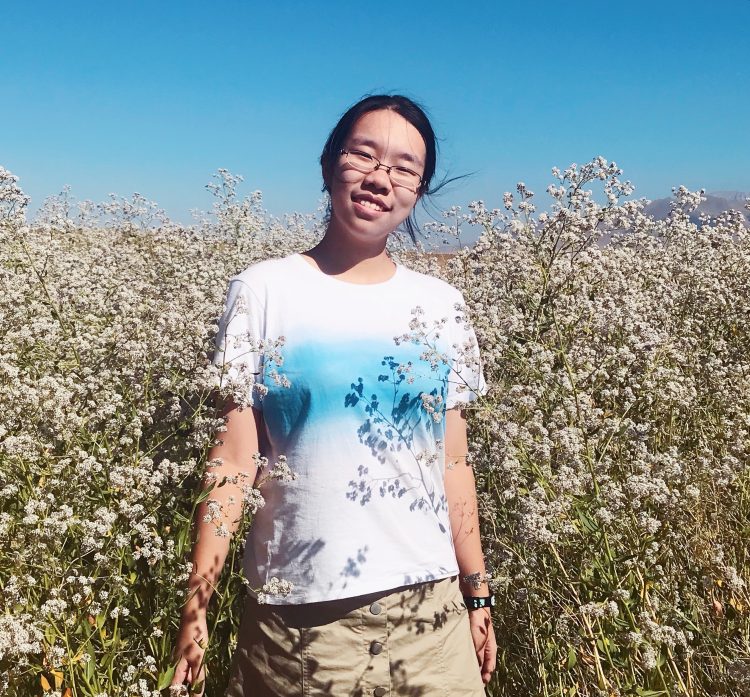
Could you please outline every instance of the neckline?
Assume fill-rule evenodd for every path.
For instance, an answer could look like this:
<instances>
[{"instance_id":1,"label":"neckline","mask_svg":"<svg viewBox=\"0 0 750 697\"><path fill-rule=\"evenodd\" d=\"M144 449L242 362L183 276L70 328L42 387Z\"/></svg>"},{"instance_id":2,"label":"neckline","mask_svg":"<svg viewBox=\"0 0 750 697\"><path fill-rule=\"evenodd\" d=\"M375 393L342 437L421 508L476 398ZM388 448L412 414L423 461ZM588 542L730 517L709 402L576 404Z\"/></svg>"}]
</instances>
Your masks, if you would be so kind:
<instances>
[{"instance_id":1,"label":"neckline","mask_svg":"<svg viewBox=\"0 0 750 697\"><path fill-rule=\"evenodd\" d=\"M310 273L319 278L323 278L327 281L348 288L380 288L391 285L401 277L402 273L402 265L392 260L395 266L395 271L392 276L385 280L373 283L358 283L347 281L325 273L312 265L304 258L301 253L294 253L291 257L296 257L299 263L308 269Z\"/></svg>"}]
</instances>

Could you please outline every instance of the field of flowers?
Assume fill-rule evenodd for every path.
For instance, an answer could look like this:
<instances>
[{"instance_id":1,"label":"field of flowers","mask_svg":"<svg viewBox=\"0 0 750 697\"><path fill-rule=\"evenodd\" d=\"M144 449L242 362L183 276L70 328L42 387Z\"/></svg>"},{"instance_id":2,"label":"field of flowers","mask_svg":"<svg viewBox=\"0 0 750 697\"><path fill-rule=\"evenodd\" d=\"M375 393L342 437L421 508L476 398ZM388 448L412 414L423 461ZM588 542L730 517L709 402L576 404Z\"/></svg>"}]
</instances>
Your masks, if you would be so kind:
<instances>
[{"instance_id":1,"label":"field of flowers","mask_svg":"<svg viewBox=\"0 0 750 697\"><path fill-rule=\"evenodd\" d=\"M481 229L479 240L447 259L394 242L392 254L408 266L444 277L463 291L480 342L489 392L468 412L473 463L478 482L485 548L499 603L493 614L499 646L499 667L488 691L494 696L750 695L750 232L736 211L693 225L687 215L701 195L678 188L668 220L647 218L615 165L600 159L553 173L548 212L536 214L534 196L521 184L496 210L474 201L466 214L454 207L428 229L437 238ZM259 192L238 197L239 178L220 170L212 186L215 208L188 228L170 223L156 205L139 196L74 205L67 191L48 200L32 221L26 219L27 198L10 172L0 170L0 693L11 696L102 697L167 695L172 647L187 577L192 515L211 490L197 496L207 465L206 454L222 424L213 406L219 370L209 362L228 278L251 263L310 247L323 229L321 218L294 214L279 220L264 213ZM244 586L239 562L249 513L235 539L209 614L207 696L221 695L235 641Z\"/></svg>"}]
</instances>

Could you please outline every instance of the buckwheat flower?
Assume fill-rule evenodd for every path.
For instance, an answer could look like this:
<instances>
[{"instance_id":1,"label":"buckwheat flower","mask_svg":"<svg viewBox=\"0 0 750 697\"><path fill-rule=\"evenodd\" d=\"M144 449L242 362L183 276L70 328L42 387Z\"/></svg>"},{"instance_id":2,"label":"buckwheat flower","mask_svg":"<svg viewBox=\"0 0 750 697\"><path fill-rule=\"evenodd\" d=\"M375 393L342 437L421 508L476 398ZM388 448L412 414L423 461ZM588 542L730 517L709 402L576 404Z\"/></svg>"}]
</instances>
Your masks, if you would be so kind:
<instances>
[{"instance_id":1,"label":"buckwheat flower","mask_svg":"<svg viewBox=\"0 0 750 697\"><path fill-rule=\"evenodd\" d=\"M0 614L0 659L18 660L30 654L38 654L42 649L43 633L31 615L24 612L16 615Z\"/></svg>"},{"instance_id":2,"label":"buckwheat flower","mask_svg":"<svg viewBox=\"0 0 750 697\"><path fill-rule=\"evenodd\" d=\"M269 473L269 476L273 479L284 482L290 482L296 479L296 473L292 471L287 461L287 456L279 455L275 464Z\"/></svg>"},{"instance_id":3,"label":"buckwheat flower","mask_svg":"<svg viewBox=\"0 0 750 697\"><path fill-rule=\"evenodd\" d=\"M254 515L258 509L263 507L265 504L265 500L260 491L252 485L242 485L243 498L243 502L249 514Z\"/></svg>"},{"instance_id":4,"label":"buckwheat flower","mask_svg":"<svg viewBox=\"0 0 750 697\"><path fill-rule=\"evenodd\" d=\"M642 648L642 662L644 669L649 670L653 670L657 665L657 656L655 651L650 645L646 645L646 646Z\"/></svg>"},{"instance_id":5,"label":"buckwheat flower","mask_svg":"<svg viewBox=\"0 0 750 697\"><path fill-rule=\"evenodd\" d=\"M580 609L581 614L594 617L604 617L606 613L605 608L599 603L591 602L581 606Z\"/></svg>"},{"instance_id":6,"label":"buckwheat flower","mask_svg":"<svg viewBox=\"0 0 750 697\"><path fill-rule=\"evenodd\" d=\"M58 615L62 615L68 607L68 603L64 600L60 598L51 598L43 603L40 608L41 614Z\"/></svg>"},{"instance_id":7,"label":"buckwheat flower","mask_svg":"<svg viewBox=\"0 0 750 697\"><path fill-rule=\"evenodd\" d=\"M208 499L206 503L206 512L202 519L204 523L210 523L219 519L223 516L221 503L215 499Z\"/></svg>"},{"instance_id":8,"label":"buckwheat flower","mask_svg":"<svg viewBox=\"0 0 750 697\"><path fill-rule=\"evenodd\" d=\"M47 648L47 659L52 666L57 668L62 666L67 654L66 649L62 646L55 645Z\"/></svg>"},{"instance_id":9,"label":"buckwheat flower","mask_svg":"<svg viewBox=\"0 0 750 697\"><path fill-rule=\"evenodd\" d=\"M294 586L288 581L279 579L276 577L272 577L269 582L268 582L262 586L262 592L268 595L274 595L284 597L290 594Z\"/></svg>"},{"instance_id":10,"label":"buckwheat flower","mask_svg":"<svg viewBox=\"0 0 750 697\"><path fill-rule=\"evenodd\" d=\"M186 581L189 577L193 570L193 562L186 562L181 565L177 566L183 570L176 576L175 581L177 582Z\"/></svg>"},{"instance_id":11,"label":"buckwheat flower","mask_svg":"<svg viewBox=\"0 0 750 697\"><path fill-rule=\"evenodd\" d=\"M268 457L262 456L256 452L252 456L255 466L259 469L265 469L268 465Z\"/></svg>"},{"instance_id":12,"label":"buckwheat flower","mask_svg":"<svg viewBox=\"0 0 750 697\"><path fill-rule=\"evenodd\" d=\"M219 537L231 537L231 532L224 523L220 523L216 528L215 535Z\"/></svg>"}]
</instances>

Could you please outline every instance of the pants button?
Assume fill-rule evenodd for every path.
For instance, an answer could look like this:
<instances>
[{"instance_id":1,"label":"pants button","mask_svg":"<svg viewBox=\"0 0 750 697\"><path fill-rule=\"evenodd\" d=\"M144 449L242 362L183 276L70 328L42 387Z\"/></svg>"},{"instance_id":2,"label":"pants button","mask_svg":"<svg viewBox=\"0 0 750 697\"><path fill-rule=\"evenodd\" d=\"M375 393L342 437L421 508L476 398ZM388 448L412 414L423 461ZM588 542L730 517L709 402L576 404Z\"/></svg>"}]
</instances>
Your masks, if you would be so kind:
<instances>
[{"instance_id":1,"label":"pants button","mask_svg":"<svg viewBox=\"0 0 750 697\"><path fill-rule=\"evenodd\" d=\"M375 615L379 615L381 612L381 607L379 603L375 602L369 607L371 614Z\"/></svg>"},{"instance_id":2,"label":"pants button","mask_svg":"<svg viewBox=\"0 0 750 697\"><path fill-rule=\"evenodd\" d=\"M376 697L382 697L387 694L387 690L385 687L379 686L373 690L373 695Z\"/></svg>"},{"instance_id":3,"label":"pants button","mask_svg":"<svg viewBox=\"0 0 750 697\"><path fill-rule=\"evenodd\" d=\"M377 655L381 653L383 649L383 644L377 641L373 641L370 646L370 653L373 655Z\"/></svg>"}]
</instances>

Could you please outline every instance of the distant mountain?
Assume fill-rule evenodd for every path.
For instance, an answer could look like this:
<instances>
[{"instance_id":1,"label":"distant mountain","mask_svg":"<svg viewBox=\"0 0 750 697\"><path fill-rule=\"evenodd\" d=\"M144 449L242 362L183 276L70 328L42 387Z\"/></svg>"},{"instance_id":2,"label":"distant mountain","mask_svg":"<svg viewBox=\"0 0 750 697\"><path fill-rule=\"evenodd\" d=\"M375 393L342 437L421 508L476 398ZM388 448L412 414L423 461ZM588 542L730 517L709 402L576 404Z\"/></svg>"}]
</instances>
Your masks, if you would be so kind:
<instances>
[{"instance_id":1,"label":"distant mountain","mask_svg":"<svg viewBox=\"0 0 750 697\"><path fill-rule=\"evenodd\" d=\"M737 210L743 213L746 223L750 228L750 211L745 207L746 199L750 197L750 192L726 191L718 191L704 194L706 200L694 211L690 215L691 222L698 223L700 215L704 213L714 217L730 209ZM653 201L645 208L645 212L657 219L663 219L667 217L671 209L670 204L673 199L669 198L661 198Z\"/></svg>"}]
</instances>

